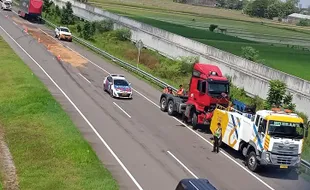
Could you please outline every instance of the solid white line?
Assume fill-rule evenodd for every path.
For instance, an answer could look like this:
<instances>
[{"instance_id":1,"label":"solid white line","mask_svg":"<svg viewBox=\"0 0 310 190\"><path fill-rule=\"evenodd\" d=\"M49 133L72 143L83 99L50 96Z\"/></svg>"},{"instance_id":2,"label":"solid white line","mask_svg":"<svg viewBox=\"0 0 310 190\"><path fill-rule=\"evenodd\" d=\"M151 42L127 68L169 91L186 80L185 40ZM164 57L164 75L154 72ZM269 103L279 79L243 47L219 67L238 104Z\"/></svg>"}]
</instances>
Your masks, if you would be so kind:
<instances>
[{"instance_id":1,"label":"solid white line","mask_svg":"<svg viewBox=\"0 0 310 190\"><path fill-rule=\"evenodd\" d=\"M190 170L175 156L169 151L166 152L169 153L179 164L183 167L193 176L197 179L199 178Z\"/></svg>"},{"instance_id":2,"label":"solid white line","mask_svg":"<svg viewBox=\"0 0 310 190\"><path fill-rule=\"evenodd\" d=\"M90 122L79 109L75 104L67 95L58 85L52 78L41 66L32 56L28 54L28 52L19 45L8 33L1 25L0 27L4 32L5 32L7 36L11 38L12 41L30 58L45 74L53 83L61 92L67 99L77 111L85 121L91 128L104 145L121 166L134 183L137 187L139 190L143 190L143 189L126 167L118 157L107 143L100 135Z\"/></svg>"},{"instance_id":3,"label":"solid white line","mask_svg":"<svg viewBox=\"0 0 310 190\"><path fill-rule=\"evenodd\" d=\"M13 24L18 25L17 23L13 21Z\"/></svg>"},{"instance_id":4,"label":"solid white line","mask_svg":"<svg viewBox=\"0 0 310 190\"><path fill-rule=\"evenodd\" d=\"M258 177L250 171L235 160L230 156L225 153L226 152L221 151L219 152L223 154L223 155L229 159L241 168L252 176L263 184L271 190L275 190L274 189ZM203 137L198 133L191 128L187 125L178 119L174 117L173 118L181 124L183 125L189 130L195 134L204 141L206 142L212 146L214 145L209 141Z\"/></svg>"},{"instance_id":5,"label":"solid white line","mask_svg":"<svg viewBox=\"0 0 310 190\"><path fill-rule=\"evenodd\" d=\"M127 112L114 102L112 103L116 106L122 111L130 118L132 117L127 113Z\"/></svg>"},{"instance_id":6,"label":"solid white line","mask_svg":"<svg viewBox=\"0 0 310 190\"><path fill-rule=\"evenodd\" d=\"M250 171L232 158L232 157L221 151L220 153L221 153L226 157L237 165L260 182L265 185L265 186L271 190L275 190L274 189L257 176ZM210 145L213 146L213 144L209 141L203 137L187 125L175 117L171 117L173 118L178 122L183 125L190 131L196 135L204 141ZM66 47L73 51L77 53L82 57L87 60L95 66L101 70L108 74L110 74L109 72L101 67L84 56L77 52L71 48L67 46ZM134 89L132 90L134 91L151 103L155 106L159 108L160 108L160 106L154 102L138 91ZM49 36L51 37L50 34Z\"/></svg>"},{"instance_id":7,"label":"solid white line","mask_svg":"<svg viewBox=\"0 0 310 190\"><path fill-rule=\"evenodd\" d=\"M81 77L85 79L88 83L91 83L87 78L80 73L78 73Z\"/></svg>"},{"instance_id":8,"label":"solid white line","mask_svg":"<svg viewBox=\"0 0 310 190\"><path fill-rule=\"evenodd\" d=\"M232 157L221 151L220 153L221 153L230 160L245 171L256 179L263 184L268 188L271 190L275 190L273 188L261 179L246 168L232 158ZM175 117L171 117L174 119L178 122L183 125L190 131L196 135L204 141L210 145L213 146L213 144L198 133L195 131L190 127ZM138 91L134 89L132 90L134 91L151 103L155 106L159 108L160 108L160 106L154 102ZM91 61L82 55L80 53L80 55L98 68L107 73L107 74L111 74L109 72L101 67L95 63ZM68 48L73 51L74 51L79 54L79 53L69 47Z\"/></svg>"}]
</instances>

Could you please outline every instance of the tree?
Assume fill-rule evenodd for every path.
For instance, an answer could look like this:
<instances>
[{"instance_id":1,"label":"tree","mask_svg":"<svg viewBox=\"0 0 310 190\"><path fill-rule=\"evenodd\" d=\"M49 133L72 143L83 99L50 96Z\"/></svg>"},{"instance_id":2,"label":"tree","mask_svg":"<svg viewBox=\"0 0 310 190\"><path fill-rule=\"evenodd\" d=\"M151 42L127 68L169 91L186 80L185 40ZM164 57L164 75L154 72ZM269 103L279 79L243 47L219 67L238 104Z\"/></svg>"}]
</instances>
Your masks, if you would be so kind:
<instances>
[{"instance_id":1,"label":"tree","mask_svg":"<svg viewBox=\"0 0 310 190\"><path fill-rule=\"evenodd\" d=\"M292 103L292 99L293 97L290 93L286 94L286 87L287 87L285 83L279 80L271 80L269 83L269 89L268 93L267 102L268 107L276 106L277 107L281 107L292 110L293 112L295 109L296 105Z\"/></svg>"},{"instance_id":2,"label":"tree","mask_svg":"<svg viewBox=\"0 0 310 190\"><path fill-rule=\"evenodd\" d=\"M92 30L91 23L88 21L86 21L83 27L83 35L84 39L89 40L92 36Z\"/></svg>"},{"instance_id":3,"label":"tree","mask_svg":"<svg viewBox=\"0 0 310 190\"><path fill-rule=\"evenodd\" d=\"M258 60L259 55L259 51L254 49L254 48L250 46L245 46L247 47L242 47L242 57L251 61L255 61L254 62Z\"/></svg>"},{"instance_id":4,"label":"tree","mask_svg":"<svg viewBox=\"0 0 310 190\"><path fill-rule=\"evenodd\" d=\"M113 30L113 21L109 19L107 19L105 20L99 21L97 24L97 29L100 33L109 31Z\"/></svg>"},{"instance_id":5,"label":"tree","mask_svg":"<svg viewBox=\"0 0 310 190\"><path fill-rule=\"evenodd\" d=\"M282 8L282 3L278 1L273 2L275 3L270 4L267 8L266 18L271 19L275 17L280 17L278 16L282 17L283 13L281 12L283 12L281 8Z\"/></svg>"},{"instance_id":6,"label":"tree","mask_svg":"<svg viewBox=\"0 0 310 190\"><path fill-rule=\"evenodd\" d=\"M209 30L212 32L219 26L217 25L212 24L209 26Z\"/></svg>"},{"instance_id":7,"label":"tree","mask_svg":"<svg viewBox=\"0 0 310 190\"><path fill-rule=\"evenodd\" d=\"M53 2L49 0L44 0L42 11L45 13L46 13L47 16L49 16L51 12L51 7L53 4Z\"/></svg>"},{"instance_id":8,"label":"tree","mask_svg":"<svg viewBox=\"0 0 310 190\"><path fill-rule=\"evenodd\" d=\"M69 2L67 2L65 7L63 7L61 15L61 24L70 25L74 24L74 17L72 8L72 4Z\"/></svg>"}]
</instances>

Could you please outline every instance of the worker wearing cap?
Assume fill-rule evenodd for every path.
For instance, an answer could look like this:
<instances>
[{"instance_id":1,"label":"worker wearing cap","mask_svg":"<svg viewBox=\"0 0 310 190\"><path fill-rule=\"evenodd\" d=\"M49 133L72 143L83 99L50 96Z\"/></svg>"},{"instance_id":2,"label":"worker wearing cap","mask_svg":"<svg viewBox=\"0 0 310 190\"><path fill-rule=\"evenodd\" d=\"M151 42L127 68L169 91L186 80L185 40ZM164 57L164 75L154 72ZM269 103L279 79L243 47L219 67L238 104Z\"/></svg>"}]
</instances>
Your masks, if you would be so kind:
<instances>
[{"instance_id":1,"label":"worker wearing cap","mask_svg":"<svg viewBox=\"0 0 310 190\"><path fill-rule=\"evenodd\" d=\"M177 92L178 97L179 96L183 96L184 94L184 89L182 85L181 86L180 84L179 89Z\"/></svg>"},{"instance_id":2,"label":"worker wearing cap","mask_svg":"<svg viewBox=\"0 0 310 190\"><path fill-rule=\"evenodd\" d=\"M212 152L217 152L218 154L219 150L219 142L221 138L222 134L222 128L220 123L217 123L217 128L214 134L213 150Z\"/></svg>"}]
</instances>

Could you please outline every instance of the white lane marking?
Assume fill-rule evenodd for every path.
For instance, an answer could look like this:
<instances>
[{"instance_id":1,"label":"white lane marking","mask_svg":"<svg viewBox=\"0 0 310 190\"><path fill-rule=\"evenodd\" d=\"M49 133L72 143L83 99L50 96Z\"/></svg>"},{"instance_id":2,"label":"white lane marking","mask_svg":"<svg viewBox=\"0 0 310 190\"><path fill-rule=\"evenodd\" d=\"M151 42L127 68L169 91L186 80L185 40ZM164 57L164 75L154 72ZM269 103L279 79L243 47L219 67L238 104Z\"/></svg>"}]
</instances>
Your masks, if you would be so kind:
<instances>
[{"instance_id":1,"label":"white lane marking","mask_svg":"<svg viewBox=\"0 0 310 190\"><path fill-rule=\"evenodd\" d=\"M230 160L245 171L256 179L263 184L268 188L271 190L275 190L273 188L257 176L243 166L232 158L232 157L221 151L220 153L221 153ZM198 133L192 129L187 125L175 117L171 117L174 119L178 122L183 125L189 130L195 134L210 145L213 146L213 144ZM134 91L151 103L157 107L159 108L161 107L154 102L138 91L134 89L133 89ZM84 58L97 67L107 73L110 74L110 73L95 63L91 61L83 56L83 58ZM75 51L71 49L72 48L69 48L73 51Z\"/></svg>"},{"instance_id":2,"label":"white lane marking","mask_svg":"<svg viewBox=\"0 0 310 190\"><path fill-rule=\"evenodd\" d=\"M17 23L13 21L13 25L14 23L17 27L19 25Z\"/></svg>"},{"instance_id":3,"label":"white lane marking","mask_svg":"<svg viewBox=\"0 0 310 190\"><path fill-rule=\"evenodd\" d=\"M221 153L230 160L245 171L252 176L271 190L275 190L273 188L257 176L243 166L232 158L232 157L221 151L220 153ZM184 125L187 129L195 134L204 141L208 143L209 145L213 146L213 144L198 133L192 129L187 125L175 117L171 117L181 124ZM87 58L71 48L67 46L65 47L69 48L72 51L79 54L82 57L87 60L101 70L108 74L110 74L109 72L98 65ZM138 91L134 89L132 89L136 92L141 96L154 105L159 108L161 107L154 102ZM47 35L48 35L51 37L48 33Z\"/></svg>"},{"instance_id":4,"label":"white lane marking","mask_svg":"<svg viewBox=\"0 0 310 190\"><path fill-rule=\"evenodd\" d=\"M91 82L84 76L80 73L78 73L79 75L89 83L91 84Z\"/></svg>"},{"instance_id":5,"label":"white lane marking","mask_svg":"<svg viewBox=\"0 0 310 190\"><path fill-rule=\"evenodd\" d=\"M274 190L274 189L258 177L246 168L239 163L224 152L222 151L219 152L223 154L223 155L229 159L241 168L252 176L267 187L272 190ZM204 141L206 142L212 146L213 146L213 144L202 136L187 125L185 123L174 117L173 118L181 124L183 125L189 130L195 134Z\"/></svg>"},{"instance_id":6,"label":"white lane marking","mask_svg":"<svg viewBox=\"0 0 310 190\"><path fill-rule=\"evenodd\" d=\"M30 58L45 74L53 83L61 92L72 105L77 111L85 121L91 128L97 136L109 151L112 155L117 161L121 166L137 187L139 190L143 190L143 189L134 177L129 171L123 163L115 153L112 149L107 143L100 135L90 122L85 116L79 109L75 104L68 96L58 85L53 79L41 66L31 55L29 55L27 51L19 45L11 35L9 35L7 31L1 26L0 27L4 32L5 32L7 36L11 38L12 41Z\"/></svg>"},{"instance_id":7,"label":"white lane marking","mask_svg":"<svg viewBox=\"0 0 310 190\"><path fill-rule=\"evenodd\" d=\"M130 118L132 117L123 109L117 104L114 102L112 103L116 106L122 111Z\"/></svg>"},{"instance_id":8,"label":"white lane marking","mask_svg":"<svg viewBox=\"0 0 310 190\"><path fill-rule=\"evenodd\" d=\"M171 155L179 164L183 167L193 176L197 179L199 178L190 170L174 155L169 151L166 152Z\"/></svg>"}]
</instances>

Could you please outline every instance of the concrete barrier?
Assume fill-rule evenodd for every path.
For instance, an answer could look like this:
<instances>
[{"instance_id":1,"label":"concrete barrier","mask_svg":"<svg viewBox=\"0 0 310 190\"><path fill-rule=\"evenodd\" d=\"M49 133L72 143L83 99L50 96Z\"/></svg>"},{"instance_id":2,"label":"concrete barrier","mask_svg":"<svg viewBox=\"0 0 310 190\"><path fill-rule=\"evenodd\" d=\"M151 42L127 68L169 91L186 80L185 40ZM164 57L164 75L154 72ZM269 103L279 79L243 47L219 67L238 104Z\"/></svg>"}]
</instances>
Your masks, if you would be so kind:
<instances>
[{"instance_id":1,"label":"concrete barrier","mask_svg":"<svg viewBox=\"0 0 310 190\"><path fill-rule=\"evenodd\" d=\"M285 82L288 88L288 92L293 93L293 101L296 105L296 108L310 116L310 82L302 79L271 68L242 58L232 54L201 43L151 26L131 19L114 14L96 7L70 0L51 0L57 5L61 7L65 5L66 2L71 2L74 14L79 17L91 21L107 19L112 19L115 23L114 27L117 28L124 27L129 28L132 32L132 41L142 40L146 47L157 51L163 55L172 58L176 58L180 56L199 56L200 62L211 63L217 65L221 68L223 73L232 77L232 82L237 86L243 88L248 93L252 95L257 95L265 100L269 87L269 81L271 80L278 79Z\"/></svg>"}]
</instances>

